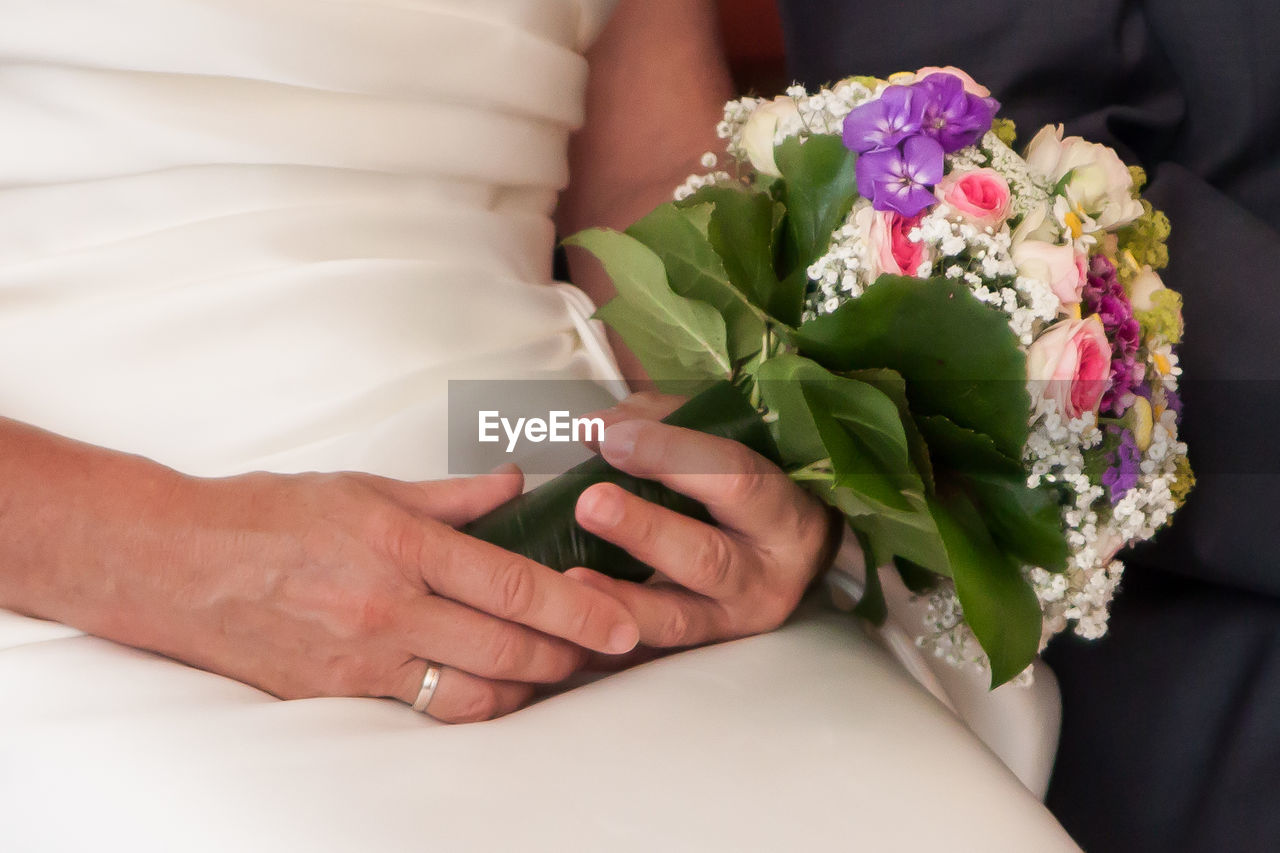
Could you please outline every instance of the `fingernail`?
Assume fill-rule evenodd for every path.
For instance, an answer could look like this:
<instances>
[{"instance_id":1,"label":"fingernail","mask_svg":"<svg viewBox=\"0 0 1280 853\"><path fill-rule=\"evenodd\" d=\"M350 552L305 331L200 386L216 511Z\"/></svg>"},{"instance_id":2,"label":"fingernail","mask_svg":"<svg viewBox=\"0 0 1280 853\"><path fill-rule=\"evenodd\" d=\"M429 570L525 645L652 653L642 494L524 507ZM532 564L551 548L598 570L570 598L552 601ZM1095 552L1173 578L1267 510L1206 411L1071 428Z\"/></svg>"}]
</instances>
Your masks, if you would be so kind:
<instances>
[{"instance_id":1,"label":"fingernail","mask_svg":"<svg viewBox=\"0 0 1280 853\"><path fill-rule=\"evenodd\" d=\"M613 464L625 463L634 453L641 424L635 421L626 421L608 427L605 431L601 449L606 460Z\"/></svg>"},{"instance_id":2,"label":"fingernail","mask_svg":"<svg viewBox=\"0 0 1280 853\"><path fill-rule=\"evenodd\" d=\"M499 465L489 472L490 476L499 475L505 476L522 473L519 466L511 462L507 462Z\"/></svg>"},{"instance_id":3,"label":"fingernail","mask_svg":"<svg viewBox=\"0 0 1280 853\"><path fill-rule=\"evenodd\" d=\"M608 647L608 654L624 654L632 650L639 642L639 633L635 625L617 625L610 633Z\"/></svg>"},{"instance_id":4,"label":"fingernail","mask_svg":"<svg viewBox=\"0 0 1280 853\"><path fill-rule=\"evenodd\" d=\"M621 520L623 513L623 505L618 495L609 488L595 488L587 491L581 499L583 509L587 515L599 524L611 527L617 525Z\"/></svg>"}]
</instances>

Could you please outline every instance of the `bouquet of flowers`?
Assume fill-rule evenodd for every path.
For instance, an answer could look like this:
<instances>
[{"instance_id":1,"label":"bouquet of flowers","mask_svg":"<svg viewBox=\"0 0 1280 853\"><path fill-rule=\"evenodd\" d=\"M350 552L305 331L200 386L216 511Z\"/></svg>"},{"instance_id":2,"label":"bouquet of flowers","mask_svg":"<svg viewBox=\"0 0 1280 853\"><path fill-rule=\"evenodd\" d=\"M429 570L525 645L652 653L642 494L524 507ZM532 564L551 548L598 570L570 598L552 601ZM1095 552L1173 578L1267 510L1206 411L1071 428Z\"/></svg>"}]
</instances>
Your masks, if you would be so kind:
<instances>
[{"instance_id":1,"label":"bouquet of flowers","mask_svg":"<svg viewBox=\"0 0 1280 853\"><path fill-rule=\"evenodd\" d=\"M618 297L599 310L661 384L705 389L670 421L744 440L843 513L867 556L867 591L857 610L874 621L885 617L878 572L893 570L931 605L919 641L954 663L990 667L993 687L1021 675L1051 636L1071 626L1081 637L1101 637L1123 566L1115 554L1166 525L1194 483L1184 444L1178 441L1181 302L1155 272L1167 263L1168 220L1138 194L1146 178L1109 149L1046 126L1019 155L1012 122L1000 119L990 93L958 68L929 68L883 80L857 76L811 93L799 86L772 100L746 98L728 103L720 129L728 158L705 155L706 174L692 176L666 203L623 233L593 229L568 241L597 255L617 285ZM644 567L575 526L572 506L584 488L605 478L692 515L701 508L651 482L634 481L595 459L473 524L470 532L563 570L581 564L618 577L644 578Z\"/></svg>"}]
</instances>

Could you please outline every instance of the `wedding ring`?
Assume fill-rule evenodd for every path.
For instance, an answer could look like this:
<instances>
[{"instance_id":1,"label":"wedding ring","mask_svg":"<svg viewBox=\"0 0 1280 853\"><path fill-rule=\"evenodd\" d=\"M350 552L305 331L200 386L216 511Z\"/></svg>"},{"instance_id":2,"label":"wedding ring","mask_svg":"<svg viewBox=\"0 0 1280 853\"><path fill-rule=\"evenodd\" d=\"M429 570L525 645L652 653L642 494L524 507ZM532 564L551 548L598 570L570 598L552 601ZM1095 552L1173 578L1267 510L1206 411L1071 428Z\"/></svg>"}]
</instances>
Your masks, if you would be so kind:
<instances>
[{"instance_id":1,"label":"wedding ring","mask_svg":"<svg viewBox=\"0 0 1280 853\"><path fill-rule=\"evenodd\" d=\"M425 714L438 685L441 673L439 666L427 660L427 669L418 695L412 706L414 711Z\"/></svg>"}]
</instances>

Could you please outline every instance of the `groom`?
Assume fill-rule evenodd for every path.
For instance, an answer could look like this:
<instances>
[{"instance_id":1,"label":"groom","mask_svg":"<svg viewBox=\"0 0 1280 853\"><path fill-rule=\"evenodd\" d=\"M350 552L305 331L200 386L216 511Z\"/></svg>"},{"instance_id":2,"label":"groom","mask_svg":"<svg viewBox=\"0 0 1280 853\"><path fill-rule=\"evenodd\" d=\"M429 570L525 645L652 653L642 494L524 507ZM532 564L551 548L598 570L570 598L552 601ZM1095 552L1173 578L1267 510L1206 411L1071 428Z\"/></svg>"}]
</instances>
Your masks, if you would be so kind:
<instances>
[{"instance_id":1,"label":"groom","mask_svg":"<svg viewBox=\"0 0 1280 853\"><path fill-rule=\"evenodd\" d=\"M868 7L834 0L780 0L792 76L811 87L852 73L881 75L925 65L959 65L992 89L1026 141L1042 124L1066 121L1068 132L1113 146L1152 177L1148 196L1173 222L1167 283L1184 295L1188 334L1182 352L1186 439L1201 483L1175 524L1154 545L1132 552L1107 639L1092 644L1060 639L1047 654L1062 685L1065 720L1049 804L1073 836L1089 850L1280 850L1280 814L1273 802L1280 785L1280 570L1273 555L1280 453L1277 449L1280 294L1280 154L1275 135L1280 127L1280 7L1270 0L1238 0L1216 5L1187 0L1052 2L1048 0L991 0L982 4L947 4L914 0Z\"/></svg>"}]
</instances>

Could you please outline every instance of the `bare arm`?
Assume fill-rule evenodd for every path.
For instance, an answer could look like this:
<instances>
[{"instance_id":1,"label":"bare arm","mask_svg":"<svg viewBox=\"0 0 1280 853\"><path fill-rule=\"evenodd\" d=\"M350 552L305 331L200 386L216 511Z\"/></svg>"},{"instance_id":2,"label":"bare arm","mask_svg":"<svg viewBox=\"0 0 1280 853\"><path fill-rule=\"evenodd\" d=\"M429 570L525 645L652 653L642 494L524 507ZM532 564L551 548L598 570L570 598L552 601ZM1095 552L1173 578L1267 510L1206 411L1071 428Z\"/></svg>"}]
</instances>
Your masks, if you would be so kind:
<instances>
[{"instance_id":1,"label":"bare arm","mask_svg":"<svg viewBox=\"0 0 1280 853\"><path fill-rule=\"evenodd\" d=\"M573 139L570 150L571 184L562 195L556 223L563 236L594 225L622 229L671 197L674 188L690 174L701 170L700 155L723 148L714 131L732 89L718 37L715 4L709 0L621 0L612 20L588 54L591 70L584 127ZM573 249L569 259L574 280L599 305L613 297L612 286L592 259ZM613 342L625 375L634 385L644 385L645 373L617 338Z\"/></svg>"}]
</instances>

